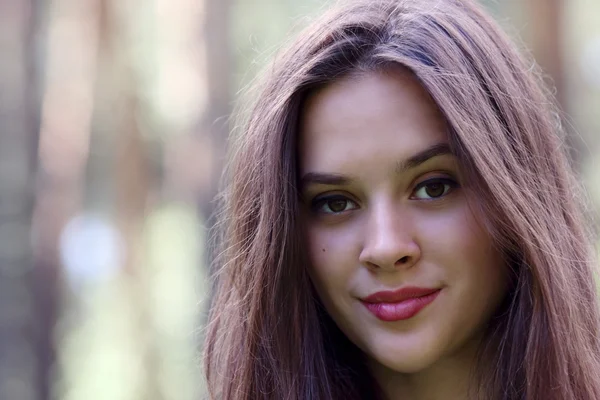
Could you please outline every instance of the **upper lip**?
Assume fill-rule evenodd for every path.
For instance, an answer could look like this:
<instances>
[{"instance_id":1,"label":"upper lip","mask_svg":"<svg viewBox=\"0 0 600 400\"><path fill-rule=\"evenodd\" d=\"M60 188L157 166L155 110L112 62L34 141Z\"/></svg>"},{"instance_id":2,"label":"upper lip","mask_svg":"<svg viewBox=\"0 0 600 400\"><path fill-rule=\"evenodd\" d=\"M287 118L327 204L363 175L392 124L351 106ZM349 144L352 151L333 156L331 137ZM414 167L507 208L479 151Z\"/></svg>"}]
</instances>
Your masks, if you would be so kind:
<instances>
[{"instance_id":1,"label":"upper lip","mask_svg":"<svg viewBox=\"0 0 600 400\"><path fill-rule=\"evenodd\" d=\"M396 290L388 291L382 291L374 293L364 298L363 301L370 303L398 303L408 299L426 296L440 290L439 288L404 287Z\"/></svg>"}]
</instances>

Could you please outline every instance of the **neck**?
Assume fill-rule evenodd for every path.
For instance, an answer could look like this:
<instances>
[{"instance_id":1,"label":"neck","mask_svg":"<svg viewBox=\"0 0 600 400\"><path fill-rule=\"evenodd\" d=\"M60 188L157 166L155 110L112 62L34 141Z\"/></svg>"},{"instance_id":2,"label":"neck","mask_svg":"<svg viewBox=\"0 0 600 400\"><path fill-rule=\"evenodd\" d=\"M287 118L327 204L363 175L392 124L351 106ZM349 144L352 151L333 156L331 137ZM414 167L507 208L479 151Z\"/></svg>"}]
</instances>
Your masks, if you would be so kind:
<instances>
[{"instance_id":1,"label":"neck","mask_svg":"<svg viewBox=\"0 0 600 400\"><path fill-rule=\"evenodd\" d=\"M414 373L403 373L395 371L380 364L373 363L370 368L378 384L381 388L386 400L464 400L470 398L468 393L472 378L471 373L475 365L477 345L475 343L462 350L459 354L441 359L424 369Z\"/></svg>"}]
</instances>

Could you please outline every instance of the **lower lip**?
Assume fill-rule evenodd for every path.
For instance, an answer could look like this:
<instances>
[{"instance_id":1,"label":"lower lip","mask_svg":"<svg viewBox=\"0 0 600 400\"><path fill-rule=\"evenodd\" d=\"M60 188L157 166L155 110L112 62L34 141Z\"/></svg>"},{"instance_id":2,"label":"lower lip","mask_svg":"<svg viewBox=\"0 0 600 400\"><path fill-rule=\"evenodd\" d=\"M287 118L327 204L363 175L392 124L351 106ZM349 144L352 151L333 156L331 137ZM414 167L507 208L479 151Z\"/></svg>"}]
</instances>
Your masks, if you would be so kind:
<instances>
[{"instance_id":1,"label":"lower lip","mask_svg":"<svg viewBox=\"0 0 600 400\"><path fill-rule=\"evenodd\" d=\"M388 322L404 320L411 318L436 299L440 292L439 290L428 295L420 297L408 299L397 303L374 303L362 302L368 310L381 320Z\"/></svg>"}]
</instances>

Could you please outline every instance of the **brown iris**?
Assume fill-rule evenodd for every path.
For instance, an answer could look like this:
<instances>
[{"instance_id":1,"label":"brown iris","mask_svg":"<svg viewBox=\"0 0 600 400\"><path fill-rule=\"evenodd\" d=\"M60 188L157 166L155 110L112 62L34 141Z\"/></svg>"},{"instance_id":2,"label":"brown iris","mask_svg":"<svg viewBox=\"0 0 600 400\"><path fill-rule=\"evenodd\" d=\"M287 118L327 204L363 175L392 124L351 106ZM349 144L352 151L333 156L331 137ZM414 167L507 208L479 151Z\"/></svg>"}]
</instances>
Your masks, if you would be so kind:
<instances>
[{"instance_id":1,"label":"brown iris","mask_svg":"<svg viewBox=\"0 0 600 400\"><path fill-rule=\"evenodd\" d=\"M327 204L332 212L338 213L343 211L346 209L348 201L344 199L335 199L333 200L328 200Z\"/></svg>"},{"instance_id":2,"label":"brown iris","mask_svg":"<svg viewBox=\"0 0 600 400\"><path fill-rule=\"evenodd\" d=\"M445 184L441 182L432 182L434 183L430 183L425 187L425 191L427 195L433 198L439 197L443 195L445 190Z\"/></svg>"}]
</instances>

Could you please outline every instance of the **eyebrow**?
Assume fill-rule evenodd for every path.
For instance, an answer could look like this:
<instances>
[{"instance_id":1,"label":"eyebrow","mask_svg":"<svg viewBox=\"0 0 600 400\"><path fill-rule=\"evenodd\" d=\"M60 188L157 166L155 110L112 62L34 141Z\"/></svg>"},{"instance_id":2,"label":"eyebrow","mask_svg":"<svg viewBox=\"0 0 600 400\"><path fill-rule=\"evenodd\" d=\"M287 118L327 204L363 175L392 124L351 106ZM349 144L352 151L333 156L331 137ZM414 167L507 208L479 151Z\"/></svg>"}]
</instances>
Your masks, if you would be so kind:
<instances>
[{"instance_id":1,"label":"eyebrow","mask_svg":"<svg viewBox=\"0 0 600 400\"><path fill-rule=\"evenodd\" d=\"M432 158L439 156L446 155L454 155L447 143L439 143L434 145L433 145L403 161L398 162L396 165L395 172L398 174L402 173L410 169L414 169Z\"/></svg>"},{"instance_id":2,"label":"eyebrow","mask_svg":"<svg viewBox=\"0 0 600 400\"><path fill-rule=\"evenodd\" d=\"M306 174L301 178L300 187L303 188L311 184L317 184L337 186L342 186L349 185L353 180L352 178L342 175L337 174L319 173L315 172L311 172Z\"/></svg>"},{"instance_id":3,"label":"eyebrow","mask_svg":"<svg viewBox=\"0 0 600 400\"><path fill-rule=\"evenodd\" d=\"M438 143L427 148L412 156L406 160L397 163L394 170L396 174L399 174L415 168L435 157L443 155L453 155L452 151L447 143ZM344 175L332 173L309 172L302 177L300 183L300 187L304 188L310 184L318 184L336 186L345 186L351 184L354 179Z\"/></svg>"}]
</instances>

